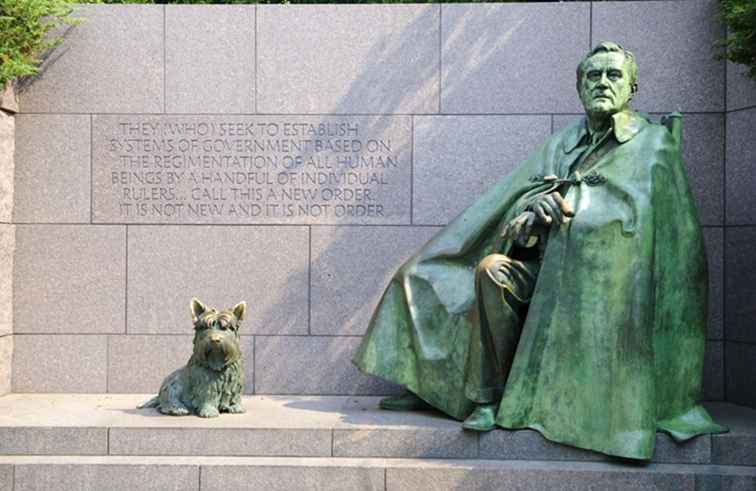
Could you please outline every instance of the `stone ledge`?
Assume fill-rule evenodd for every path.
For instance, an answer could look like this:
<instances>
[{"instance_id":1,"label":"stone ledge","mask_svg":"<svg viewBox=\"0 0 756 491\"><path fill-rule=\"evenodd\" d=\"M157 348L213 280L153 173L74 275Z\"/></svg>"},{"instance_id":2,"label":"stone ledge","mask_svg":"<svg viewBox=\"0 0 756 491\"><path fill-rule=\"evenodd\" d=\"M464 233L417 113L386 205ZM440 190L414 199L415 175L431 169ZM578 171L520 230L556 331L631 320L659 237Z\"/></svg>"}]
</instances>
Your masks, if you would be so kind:
<instances>
[{"instance_id":1,"label":"stone ledge","mask_svg":"<svg viewBox=\"0 0 756 491\"><path fill-rule=\"evenodd\" d=\"M17 491L29 489L83 490L160 489L204 490L263 489L270 491L288 489L370 489L392 491L396 490L453 489L478 490L511 489L545 490L558 489L595 489L720 490L752 489L756 481L756 469L748 467L653 464L644 467L603 463L567 462L404 459L295 458L228 457L72 457L66 456L28 457L0 457L0 482L8 488L11 480Z\"/></svg>"},{"instance_id":2,"label":"stone ledge","mask_svg":"<svg viewBox=\"0 0 756 491\"><path fill-rule=\"evenodd\" d=\"M134 409L151 395L89 394L11 394L0 398L0 443L0 455L42 455L46 454L187 456L196 455L303 457L374 458L420 458L563 461L602 461L617 464L617 460L596 453L579 450L547 441L534 431L495 431L481 436L463 431L458 422L434 412L390 412L377 409L378 397L322 396L297 397L269 396L248 396L243 399L248 412L241 415L224 415L216 419L162 416L153 409ZM654 463L738 465L756 467L756 410L725 403L708 403L709 408L717 421L732 428L726 435L702 436L680 446L660 433ZM60 444L61 435L69 435L64 446Z\"/></svg>"}]
</instances>

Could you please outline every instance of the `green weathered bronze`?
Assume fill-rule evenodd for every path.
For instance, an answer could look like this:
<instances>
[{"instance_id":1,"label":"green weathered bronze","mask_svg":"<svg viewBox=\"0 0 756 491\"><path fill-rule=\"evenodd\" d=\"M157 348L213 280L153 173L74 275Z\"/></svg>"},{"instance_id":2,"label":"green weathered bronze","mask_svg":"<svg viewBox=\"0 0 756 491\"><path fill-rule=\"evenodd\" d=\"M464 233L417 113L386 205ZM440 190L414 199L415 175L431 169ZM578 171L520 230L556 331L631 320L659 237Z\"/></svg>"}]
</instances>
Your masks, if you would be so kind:
<instances>
[{"instance_id":1,"label":"green weathered bronze","mask_svg":"<svg viewBox=\"0 0 756 491\"><path fill-rule=\"evenodd\" d=\"M587 116L556 134L513 172L490 189L400 268L386 289L353 362L362 370L406 387L409 393L382 401L382 408L411 409L429 404L476 430L533 428L550 440L635 460L652 458L657 429L680 441L702 434L727 431L714 423L700 404L707 314L707 264L700 226L680 155L680 115L671 115L660 125L631 110L628 103L637 90L637 68L632 54L615 43L601 43L578 66L577 87Z\"/></svg>"},{"instance_id":2,"label":"green weathered bronze","mask_svg":"<svg viewBox=\"0 0 756 491\"><path fill-rule=\"evenodd\" d=\"M246 306L245 302L238 303L232 310L219 310L208 308L194 297L191 302L191 310L195 333L193 343L193 352L186 366L170 374L162 383L158 395L138 407L156 407L161 413L178 416L192 413L206 418L219 416L219 412L241 413L245 411L241 402L241 396L244 385L244 372L238 331L245 314Z\"/></svg>"}]
</instances>

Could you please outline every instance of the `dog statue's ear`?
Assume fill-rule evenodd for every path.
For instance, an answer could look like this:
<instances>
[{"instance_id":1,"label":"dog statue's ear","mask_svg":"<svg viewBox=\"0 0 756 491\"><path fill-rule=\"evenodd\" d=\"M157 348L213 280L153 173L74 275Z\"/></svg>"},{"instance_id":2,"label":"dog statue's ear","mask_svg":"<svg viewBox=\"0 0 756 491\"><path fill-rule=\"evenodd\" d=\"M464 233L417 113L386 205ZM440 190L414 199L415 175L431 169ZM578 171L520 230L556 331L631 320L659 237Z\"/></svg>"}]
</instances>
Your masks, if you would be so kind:
<instances>
[{"instance_id":1,"label":"dog statue's ear","mask_svg":"<svg viewBox=\"0 0 756 491\"><path fill-rule=\"evenodd\" d=\"M207 310L206 306L200 302L197 298L193 297L191 301L192 322L196 323L199 320L200 316Z\"/></svg>"},{"instance_id":2,"label":"dog statue's ear","mask_svg":"<svg viewBox=\"0 0 756 491\"><path fill-rule=\"evenodd\" d=\"M239 303L233 308L233 312L239 321L243 320L245 315L246 309L246 302L243 301Z\"/></svg>"}]
</instances>

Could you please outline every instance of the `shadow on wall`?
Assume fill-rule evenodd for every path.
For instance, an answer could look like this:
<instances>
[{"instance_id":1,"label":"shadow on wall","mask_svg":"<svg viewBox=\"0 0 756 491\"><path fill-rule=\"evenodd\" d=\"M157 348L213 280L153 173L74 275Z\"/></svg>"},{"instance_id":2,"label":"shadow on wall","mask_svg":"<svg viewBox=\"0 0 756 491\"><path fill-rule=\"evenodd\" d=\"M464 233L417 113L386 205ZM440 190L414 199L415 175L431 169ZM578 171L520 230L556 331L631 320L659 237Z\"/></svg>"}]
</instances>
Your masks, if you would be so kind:
<instances>
[{"instance_id":1,"label":"shadow on wall","mask_svg":"<svg viewBox=\"0 0 756 491\"><path fill-rule=\"evenodd\" d=\"M389 115L370 119L360 130L367 135L382 135L388 130L393 118L409 118L413 116L389 116L407 107L438 107L440 103L439 86L441 82L440 64L438 60L440 33L427 31L427 25L439 25L439 7L426 7L401 31L395 31L376 42L365 57L362 71L330 113L343 114L353 112L355 101L371 101L370 113ZM310 359L293 362L286 354L291 337L269 337L264 343L256 342L255 351L256 392L284 394L391 394L399 391L398 387L373 377L363 377L349 361L361 338L354 336L306 338L310 347L303 350ZM333 333L363 334L367 326L367 322L391 276L419 247L408 250L397 249L388 232L373 247L390 251L388 262L380 264L360 257L371 254L371 250L357 250L350 246L355 229L351 227L330 227L326 245L311 255L311 268L314 278L315 272L327 270L332 262L329 258L337 257L355 267L342 277L328 278L333 283L344 282L353 283L355 290L365 291L364 282L371 284L365 297L345 297L326 285L324 296L344 300L345 304L335 306L334 310L344 311L340 316L334 313L341 325L334 326ZM465 67L463 73L455 73L453 85L443 87L445 97L464 92L468 84L498 51L505 48L515 32L523 27L524 18L512 18L507 29L494 22L481 22L481 13L476 12L477 21L488 27L476 33L475 55ZM415 59L412 68L417 77L407 89L407 74L385 70L387 62L417 51L436 54L430 57ZM465 27L468 18L461 16L451 27L447 21L444 27L449 30L442 48L445 52L458 51L467 40L458 35ZM280 300L259 314L265 324L275 325L287 309L286 294ZM293 285L308 281L308 271L304 270L289 276L287 283ZM412 142L409 138L401 147L394 148L394 153L412 155ZM504 175L493 168L488 182L492 183ZM329 307L312 303L309 309L324 311ZM437 229L425 227L426 239L431 237ZM432 101L416 101L418 94L426 94ZM571 81L572 73L559 76ZM359 38L359 30L349 34ZM356 233L366 233L361 226ZM374 109L372 103L377 101L379 106ZM346 252L351 257L338 257ZM487 8L485 16L494 12ZM409 167L409 160L400 163ZM429 139L438 138L431 132ZM405 221L396 224L410 225Z\"/></svg>"}]
</instances>

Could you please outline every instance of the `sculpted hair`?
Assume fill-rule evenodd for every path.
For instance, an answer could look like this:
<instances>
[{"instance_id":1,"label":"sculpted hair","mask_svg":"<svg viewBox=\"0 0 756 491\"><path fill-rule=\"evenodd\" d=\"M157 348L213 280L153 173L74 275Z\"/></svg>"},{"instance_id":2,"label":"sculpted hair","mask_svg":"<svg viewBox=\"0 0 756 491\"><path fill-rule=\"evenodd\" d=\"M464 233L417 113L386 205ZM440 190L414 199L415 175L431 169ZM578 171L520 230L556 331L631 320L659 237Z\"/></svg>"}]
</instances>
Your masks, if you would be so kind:
<instances>
[{"instance_id":1,"label":"sculpted hair","mask_svg":"<svg viewBox=\"0 0 756 491\"><path fill-rule=\"evenodd\" d=\"M594 47L592 51L587 54L579 64L576 73L578 86L579 85L583 75L585 65L590 58L598 53L607 52L617 52L622 53L625 59L625 64L629 72L631 85L633 86L633 93L637 92L637 88L638 70L634 54L617 43L608 41L604 41Z\"/></svg>"}]
</instances>

